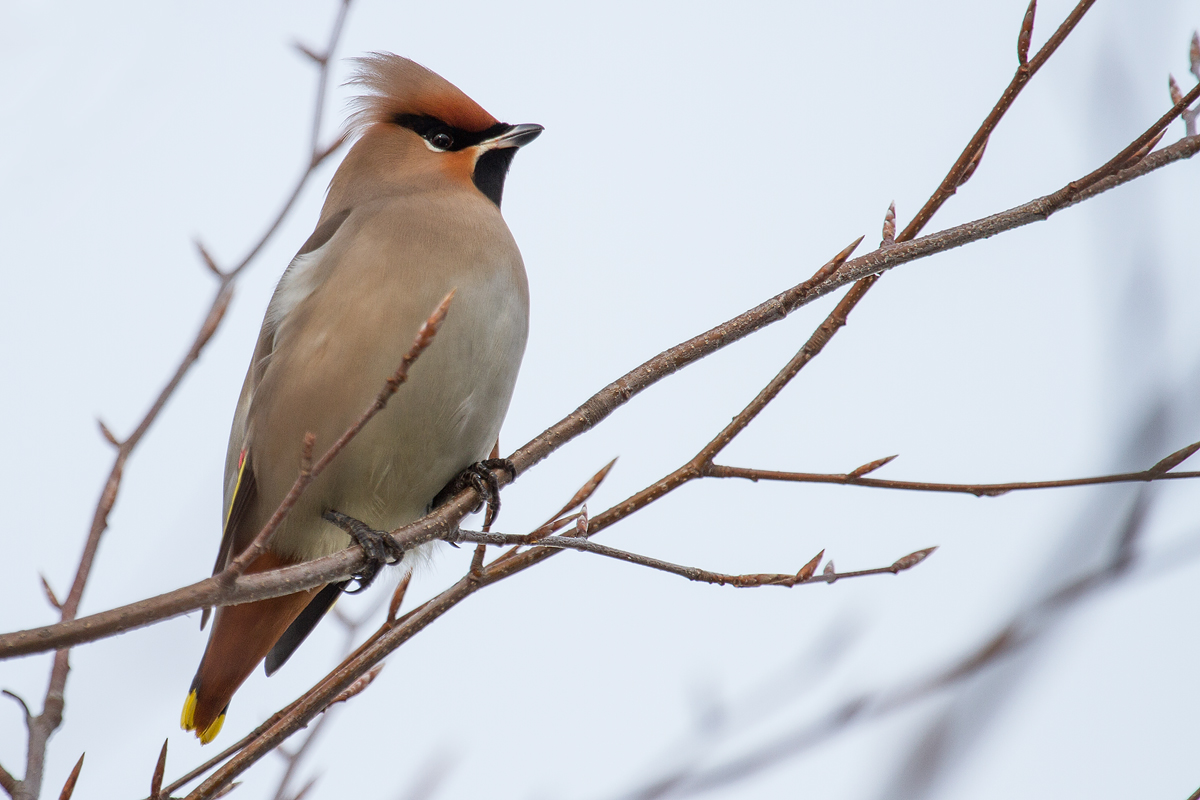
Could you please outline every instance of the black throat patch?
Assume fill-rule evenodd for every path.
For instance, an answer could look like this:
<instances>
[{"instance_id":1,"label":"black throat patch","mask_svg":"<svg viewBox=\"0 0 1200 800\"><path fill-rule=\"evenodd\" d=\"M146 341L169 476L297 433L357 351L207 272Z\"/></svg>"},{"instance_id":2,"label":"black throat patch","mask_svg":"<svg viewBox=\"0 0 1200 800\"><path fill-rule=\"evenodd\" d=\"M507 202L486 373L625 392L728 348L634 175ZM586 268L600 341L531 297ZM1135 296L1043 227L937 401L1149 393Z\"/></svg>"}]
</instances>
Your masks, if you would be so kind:
<instances>
[{"instance_id":1,"label":"black throat patch","mask_svg":"<svg viewBox=\"0 0 1200 800\"><path fill-rule=\"evenodd\" d=\"M393 117L393 122L416 133L440 151L457 152L504 134L515 126L504 123L498 123L482 131L474 132L451 126L433 117L424 115L398 114ZM477 160L472 178L476 187L499 208L501 203L504 181L517 149L513 146L485 151Z\"/></svg>"},{"instance_id":2,"label":"black throat patch","mask_svg":"<svg viewBox=\"0 0 1200 800\"><path fill-rule=\"evenodd\" d=\"M509 147L489 150L485 152L477 159L472 179L476 187L499 208L501 203L505 179L509 168L518 148Z\"/></svg>"}]
</instances>

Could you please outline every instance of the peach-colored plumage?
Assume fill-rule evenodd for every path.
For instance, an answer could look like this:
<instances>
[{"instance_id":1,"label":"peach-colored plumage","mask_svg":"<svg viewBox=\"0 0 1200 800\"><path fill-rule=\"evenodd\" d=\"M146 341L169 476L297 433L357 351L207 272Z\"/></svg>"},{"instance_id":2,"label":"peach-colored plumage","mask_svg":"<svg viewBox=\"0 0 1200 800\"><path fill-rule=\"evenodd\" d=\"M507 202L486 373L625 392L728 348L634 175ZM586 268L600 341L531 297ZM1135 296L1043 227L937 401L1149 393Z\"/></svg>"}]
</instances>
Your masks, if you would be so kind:
<instances>
[{"instance_id":1,"label":"peach-colored plumage","mask_svg":"<svg viewBox=\"0 0 1200 800\"><path fill-rule=\"evenodd\" d=\"M350 515L376 530L392 530L423 515L441 487L493 449L515 384L528 330L528 291L522 258L499 211L503 180L514 152L542 131L539 125L503 125L450 83L408 59L376 52L359 60L360 72L351 82L367 89L351 124L359 135L334 176L316 229L286 270L269 305L234 416L227 455L224 506L227 522L215 570L220 570L250 543L296 480L304 435L315 435L315 452L321 453L359 416L397 365L424 320L450 290L456 290L454 303L435 341L414 366L404 387L307 489L276 531L254 571L316 558L348 546L351 538L322 516L328 510ZM184 708L183 725L207 743L216 735L232 694L270 651L269 670L278 667L312 629L341 587L331 587L217 610L209 641Z\"/></svg>"}]
</instances>

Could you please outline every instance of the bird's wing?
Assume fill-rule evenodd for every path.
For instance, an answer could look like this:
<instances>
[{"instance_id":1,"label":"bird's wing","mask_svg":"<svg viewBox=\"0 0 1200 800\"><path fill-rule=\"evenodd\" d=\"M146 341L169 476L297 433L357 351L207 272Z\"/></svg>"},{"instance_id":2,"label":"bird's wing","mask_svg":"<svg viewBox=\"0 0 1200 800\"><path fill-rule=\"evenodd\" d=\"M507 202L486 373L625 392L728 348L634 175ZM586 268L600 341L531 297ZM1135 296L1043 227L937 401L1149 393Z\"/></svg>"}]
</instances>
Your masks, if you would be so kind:
<instances>
[{"instance_id":1,"label":"bird's wing","mask_svg":"<svg viewBox=\"0 0 1200 800\"><path fill-rule=\"evenodd\" d=\"M293 307L312 289L311 276L305 274L306 269L323 246L329 242L350 214L349 208L331 216L317 227L284 272L269 305L235 411L227 453L224 500L223 533L212 574L217 575L250 542L257 531L245 530L244 523L248 512L257 496L257 481L250 447L252 435L248 425L249 412L256 389L271 359L279 326ZM202 613L201 628L205 627L211 612L207 607ZM297 297L296 282L308 285L307 291Z\"/></svg>"},{"instance_id":2,"label":"bird's wing","mask_svg":"<svg viewBox=\"0 0 1200 800\"><path fill-rule=\"evenodd\" d=\"M277 286L269 305L236 409L227 452L226 475L224 540L217 561L218 570L252 541L256 531L243 530L246 513L255 497L257 485L255 465L251 454L254 432L250 423L250 412L258 387L274 353L279 328L291 312L317 285L322 271L315 269L325 248L351 213L349 208L331 216L317 227L286 269Z\"/></svg>"},{"instance_id":3,"label":"bird's wing","mask_svg":"<svg viewBox=\"0 0 1200 800\"><path fill-rule=\"evenodd\" d=\"M269 677L286 662L334 604L349 581L341 581L327 585L313 598L272 647L265 660L265 673Z\"/></svg>"}]
</instances>

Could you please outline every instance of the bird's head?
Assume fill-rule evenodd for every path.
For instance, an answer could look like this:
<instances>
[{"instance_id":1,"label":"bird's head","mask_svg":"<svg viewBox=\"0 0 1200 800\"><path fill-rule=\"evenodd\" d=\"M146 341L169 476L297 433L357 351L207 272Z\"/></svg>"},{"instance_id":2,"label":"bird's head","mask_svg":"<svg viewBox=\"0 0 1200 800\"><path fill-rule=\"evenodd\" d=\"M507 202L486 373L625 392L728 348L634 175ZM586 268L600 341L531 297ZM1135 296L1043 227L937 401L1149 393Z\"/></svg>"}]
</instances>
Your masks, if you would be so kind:
<instances>
[{"instance_id":1,"label":"bird's head","mask_svg":"<svg viewBox=\"0 0 1200 800\"><path fill-rule=\"evenodd\" d=\"M357 60L359 70L349 83L363 86L367 92L356 100L357 108L351 120L351 129L362 134L342 167L360 179L364 170L389 183L399 182L419 185L428 181L449 180L474 187L499 207L506 174L517 149L535 139L544 128L535 124L511 124L500 122L447 80L411 60L387 53L374 53ZM336 175L331 195L339 181Z\"/></svg>"}]
</instances>

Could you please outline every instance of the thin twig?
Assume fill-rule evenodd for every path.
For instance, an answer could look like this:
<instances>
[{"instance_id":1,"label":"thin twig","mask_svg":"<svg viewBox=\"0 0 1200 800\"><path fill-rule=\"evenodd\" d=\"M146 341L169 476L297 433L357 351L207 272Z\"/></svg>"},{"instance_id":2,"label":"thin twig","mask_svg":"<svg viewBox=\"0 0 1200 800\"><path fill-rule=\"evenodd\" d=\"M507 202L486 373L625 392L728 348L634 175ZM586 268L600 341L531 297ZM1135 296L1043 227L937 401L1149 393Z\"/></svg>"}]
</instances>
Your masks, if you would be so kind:
<instances>
[{"instance_id":1,"label":"thin twig","mask_svg":"<svg viewBox=\"0 0 1200 800\"><path fill-rule=\"evenodd\" d=\"M121 442L101 422L101 429L105 436L118 450L97 504L72 585L66 598L61 603L60 621L69 622L75 619L110 514L115 504L127 461L219 327L232 298L236 278L253 260L275 233L314 171L333 150L329 149L320 154L313 153L283 207L236 268L223 273L201 247L205 261L218 277L218 285L212 302L190 347L172 375L130 435ZM14 796L20 800L33 800L41 794L46 751L51 734L61 725L64 707L63 697L69 670L69 650L60 648L55 654L42 712L35 717L29 731L25 777L17 783ZM316 106L312 121L313 141L318 141L321 128L321 113L328 74L328 65L322 65L318 79ZM340 15L338 25L330 41L329 52L335 48L341 24Z\"/></svg>"},{"instance_id":2,"label":"thin twig","mask_svg":"<svg viewBox=\"0 0 1200 800\"><path fill-rule=\"evenodd\" d=\"M199 800L221 789L268 751L279 744L335 694L345 688L356 676L372 666L443 612L488 583L515 573L549 556L549 548L542 547L514 557L503 559L477 571L474 567L468 576L407 618L407 622L387 630L354 658L350 659L301 699L299 705L283 720L223 766L189 796L189 800ZM1073 19L1069 19L1039 52L1034 61L1020 66L1019 70L1027 73L1021 82L1015 81L989 119L992 128L1022 86L1062 41L1094 0L1083 0L1072 13ZM551 442L541 448L549 452L574 436L557 437L553 428L513 455L512 460L519 473L537 460L521 463L522 450L537 448L538 443L550 436ZM859 281L835 311L844 325L845 316L869 289L877 277L873 275ZM562 423L582 430L591 428L612 409L594 415L586 405ZM975 160L991 129L980 128L984 135L963 153L967 158L961 169L956 165L951 172L954 188L961 184L963 174L971 160ZM610 387L615 389L611 403L613 408L625 401L636 391L622 381ZM701 455L707 454L708 462L729 440L718 436ZM660 491L650 491L643 502L649 503L671 490L675 486L664 486ZM1071 184L1067 189L1076 189L1063 200L1064 204L1078 195L1090 185ZM906 229L904 239L911 239L924 223L915 222ZM927 220L945 198L932 202L923 211ZM811 341L817 340L817 352L833 333L828 333L823 341L816 339L822 333L820 328ZM790 378L787 367L777 378L781 388ZM743 413L752 418L758 412L753 403ZM646 386L663 377L647 375ZM679 367L670 363L663 374L669 374ZM837 317L831 315L830 323L837 329ZM610 508L614 521L622 515ZM769 394L761 405L767 403L775 394ZM674 485L680 485L687 480L685 476ZM1099 175L1093 184L1106 175ZM594 531L604 526L594 526ZM1138 142L1137 148L1146 143ZM804 349L797 357L803 357ZM736 435L737 429L728 438Z\"/></svg>"},{"instance_id":3,"label":"thin twig","mask_svg":"<svg viewBox=\"0 0 1200 800\"><path fill-rule=\"evenodd\" d=\"M858 694L832 708L819 718L774 735L770 740L758 744L751 752L716 765L708 759L673 769L670 774L656 776L631 791L621 794L622 798L644 800L665 796L660 787L669 786L673 797L695 796L746 780L779 763L822 744L856 724L885 718L964 682L1036 642L1044 632L1090 598L1118 583L1129 574L1134 564L1133 547L1145 529L1146 507L1143 494L1136 500L1124 522L1119 545L1105 563L1021 609L983 641L926 674L896 686Z\"/></svg>"},{"instance_id":4,"label":"thin twig","mask_svg":"<svg viewBox=\"0 0 1200 800\"><path fill-rule=\"evenodd\" d=\"M520 475L574 439L595 427L615 410L663 378L787 316L796 309L872 271L881 271L1046 219L1054 211L1081 202L1200 152L1200 135L1153 152L1137 164L1093 184L1063 205L1053 206L1051 194L1001 213L848 260L829 281L805 294L796 292L803 283L700 335L655 356L594 395L581 406L511 455ZM241 576L228 591L210 578L180 589L77 620L0 635L0 660L84 643L217 604L232 604L276 597L349 577L364 564L357 547L322 558L271 572ZM443 536L477 504L473 489L468 489L431 514L392 533L397 544L406 549ZM499 471L500 483L508 482L507 472Z\"/></svg>"},{"instance_id":5,"label":"thin twig","mask_svg":"<svg viewBox=\"0 0 1200 800\"><path fill-rule=\"evenodd\" d=\"M888 489L969 494L993 497L1016 491L1084 486L1119 483L1150 482L1167 480L1200 478L1200 471L1168 472L1185 459L1167 463L1182 454L1186 458L1200 449L1200 442L1180 450L1146 470L1082 478L1039 481L983 484L965 484L922 482L868 478L864 475L883 465L877 462L872 462L849 473L807 473L764 470L709 464L704 471L705 477L794 482L835 484ZM894 456L879 461L890 461Z\"/></svg>"},{"instance_id":6,"label":"thin twig","mask_svg":"<svg viewBox=\"0 0 1200 800\"><path fill-rule=\"evenodd\" d=\"M966 146L937 189L896 239L901 242L914 239L943 204L952 196L963 183L967 172L984 148L990 136L1024 87L1071 33L1096 0L1081 0L1049 39L1028 62L1021 58L1017 71L995 105ZM1033 17L1032 2L1022 23L1018 38L1018 48L1028 52L1028 38L1032 35Z\"/></svg>"},{"instance_id":7,"label":"thin twig","mask_svg":"<svg viewBox=\"0 0 1200 800\"><path fill-rule=\"evenodd\" d=\"M810 560L794 574L726 574L677 564L600 544L589 539L570 536L555 536L530 542L528 535L514 535L459 530L453 537L453 541L502 546L515 545L576 550L596 554L680 576L692 581L742 588L752 588L762 586L778 586L789 587L809 583L832 583L837 579L880 574L896 574L918 564L937 548L927 548L908 555L885 567L841 573L834 571L815 578L812 574L815 567Z\"/></svg>"},{"instance_id":8,"label":"thin twig","mask_svg":"<svg viewBox=\"0 0 1200 800\"><path fill-rule=\"evenodd\" d=\"M266 550L270 538L306 489L366 425L376 415L386 407L390 399L407 380L410 368L431 344L445 319L457 290L451 290L421 326L410 349L406 352L395 372L388 378L376 397L349 428L329 447L318 461L309 468L303 463L300 473L287 495L255 538L215 579L228 587ZM311 443L307 449L311 460Z\"/></svg>"}]
</instances>

